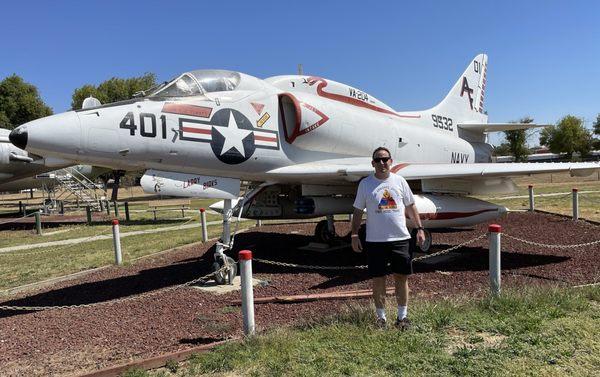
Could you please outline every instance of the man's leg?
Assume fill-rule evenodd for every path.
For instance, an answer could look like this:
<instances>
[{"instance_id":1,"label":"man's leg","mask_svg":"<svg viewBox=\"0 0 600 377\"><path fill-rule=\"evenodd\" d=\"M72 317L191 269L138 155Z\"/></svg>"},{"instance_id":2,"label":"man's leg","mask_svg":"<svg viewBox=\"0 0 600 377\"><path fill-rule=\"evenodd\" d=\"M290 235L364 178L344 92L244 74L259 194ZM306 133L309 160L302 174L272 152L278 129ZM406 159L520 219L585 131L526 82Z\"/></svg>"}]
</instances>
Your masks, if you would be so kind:
<instances>
[{"instance_id":1,"label":"man's leg","mask_svg":"<svg viewBox=\"0 0 600 377\"><path fill-rule=\"evenodd\" d=\"M385 297L386 291L385 287L386 283L386 276L380 277L373 277L372 280L373 298L375 303L376 315L377 316L376 325L381 328L385 328L387 321L385 311Z\"/></svg>"},{"instance_id":2,"label":"man's leg","mask_svg":"<svg viewBox=\"0 0 600 377\"><path fill-rule=\"evenodd\" d=\"M377 317L385 319L385 306L386 284L386 276L380 277L373 277L372 280L373 299L374 299Z\"/></svg>"},{"instance_id":3,"label":"man's leg","mask_svg":"<svg viewBox=\"0 0 600 377\"><path fill-rule=\"evenodd\" d=\"M396 299L398 307L398 319L404 319L407 315L407 310L409 290L408 285L408 275L394 273L395 287L395 291Z\"/></svg>"}]
</instances>

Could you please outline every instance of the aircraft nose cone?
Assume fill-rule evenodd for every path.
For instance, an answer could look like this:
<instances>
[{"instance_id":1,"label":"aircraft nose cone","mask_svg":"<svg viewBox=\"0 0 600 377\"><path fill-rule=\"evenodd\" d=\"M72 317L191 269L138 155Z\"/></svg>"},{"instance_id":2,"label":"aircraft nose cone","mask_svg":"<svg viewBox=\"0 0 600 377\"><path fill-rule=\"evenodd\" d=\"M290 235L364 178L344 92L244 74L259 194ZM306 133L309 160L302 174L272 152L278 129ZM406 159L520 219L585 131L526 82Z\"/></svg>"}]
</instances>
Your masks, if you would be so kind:
<instances>
[{"instance_id":1,"label":"aircraft nose cone","mask_svg":"<svg viewBox=\"0 0 600 377\"><path fill-rule=\"evenodd\" d=\"M9 139L12 144L21 149L25 149L27 145L28 137L28 133L26 128L22 127L19 127L15 129L9 134Z\"/></svg>"}]
</instances>

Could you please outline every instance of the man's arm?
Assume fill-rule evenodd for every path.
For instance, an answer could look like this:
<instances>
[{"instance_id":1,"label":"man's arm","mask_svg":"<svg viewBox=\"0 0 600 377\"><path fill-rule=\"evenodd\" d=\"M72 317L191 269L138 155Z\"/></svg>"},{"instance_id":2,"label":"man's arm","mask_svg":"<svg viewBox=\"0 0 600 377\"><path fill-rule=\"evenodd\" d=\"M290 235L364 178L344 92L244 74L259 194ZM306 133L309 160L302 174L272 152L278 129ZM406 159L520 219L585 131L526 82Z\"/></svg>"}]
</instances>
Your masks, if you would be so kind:
<instances>
[{"instance_id":1,"label":"man's arm","mask_svg":"<svg viewBox=\"0 0 600 377\"><path fill-rule=\"evenodd\" d=\"M362 252L362 246L359 237L358 232L362 221L363 211L356 208L354 208L353 217L352 219L351 238L352 249L356 252Z\"/></svg>"},{"instance_id":2,"label":"man's arm","mask_svg":"<svg viewBox=\"0 0 600 377\"><path fill-rule=\"evenodd\" d=\"M415 225L418 230L416 240L418 245L422 245L425 240L425 236L424 229L422 225L418 211L414 203L406 207L406 212Z\"/></svg>"}]
</instances>

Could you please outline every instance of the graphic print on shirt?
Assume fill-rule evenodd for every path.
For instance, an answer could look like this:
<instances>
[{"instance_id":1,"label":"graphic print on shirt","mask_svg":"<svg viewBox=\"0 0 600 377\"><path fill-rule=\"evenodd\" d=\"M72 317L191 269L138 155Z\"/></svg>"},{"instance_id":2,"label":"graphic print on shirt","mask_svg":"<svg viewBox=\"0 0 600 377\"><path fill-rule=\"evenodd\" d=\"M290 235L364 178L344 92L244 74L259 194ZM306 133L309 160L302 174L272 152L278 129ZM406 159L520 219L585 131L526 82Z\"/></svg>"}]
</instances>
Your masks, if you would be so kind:
<instances>
[{"instance_id":1,"label":"graphic print on shirt","mask_svg":"<svg viewBox=\"0 0 600 377\"><path fill-rule=\"evenodd\" d=\"M381 195L381 199L379 200L377 212L391 212L398 211L397 205L396 201L390 192L390 191L397 196L399 194L395 191L397 190L389 189L387 187L383 187L377 190L377 197L379 197L381 191L384 191Z\"/></svg>"}]
</instances>

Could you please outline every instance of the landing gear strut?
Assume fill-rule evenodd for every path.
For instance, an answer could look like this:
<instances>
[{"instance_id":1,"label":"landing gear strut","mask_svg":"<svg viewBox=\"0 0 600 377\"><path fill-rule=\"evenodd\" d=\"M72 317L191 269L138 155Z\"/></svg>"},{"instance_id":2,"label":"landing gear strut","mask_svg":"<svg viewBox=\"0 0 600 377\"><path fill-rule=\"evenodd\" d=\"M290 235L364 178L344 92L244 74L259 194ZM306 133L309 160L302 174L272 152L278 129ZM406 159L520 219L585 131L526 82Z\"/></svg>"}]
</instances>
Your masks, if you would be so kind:
<instances>
[{"instance_id":1,"label":"landing gear strut","mask_svg":"<svg viewBox=\"0 0 600 377\"><path fill-rule=\"evenodd\" d=\"M215 274L215 281L219 284L233 284L233 280L237 273L237 264L232 258L225 255L225 251L230 249L231 245L230 220L232 213L232 203L231 199L224 199L223 216L223 232L220 242L216 242L216 248L214 256L215 260L213 264L213 271L220 271ZM222 271L223 266L227 266Z\"/></svg>"}]
</instances>

